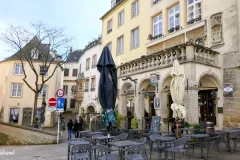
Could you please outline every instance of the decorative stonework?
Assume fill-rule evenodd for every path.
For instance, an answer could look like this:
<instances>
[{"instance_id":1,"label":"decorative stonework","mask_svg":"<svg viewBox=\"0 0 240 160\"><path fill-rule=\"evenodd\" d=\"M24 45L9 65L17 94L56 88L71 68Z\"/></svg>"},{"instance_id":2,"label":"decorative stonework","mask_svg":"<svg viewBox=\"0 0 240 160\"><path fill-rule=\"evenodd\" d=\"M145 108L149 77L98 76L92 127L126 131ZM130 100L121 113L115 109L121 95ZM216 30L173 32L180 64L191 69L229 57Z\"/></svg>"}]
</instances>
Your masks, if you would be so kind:
<instances>
[{"instance_id":1,"label":"decorative stonework","mask_svg":"<svg viewBox=\"0 0 240 160\"><path fill-rule=\"evenodd\" d=\"M222 13L218 13L211 16L211 23L212 43L213 46L218 45L223 43L222 23Z\"/></svg>"}]
</instances>

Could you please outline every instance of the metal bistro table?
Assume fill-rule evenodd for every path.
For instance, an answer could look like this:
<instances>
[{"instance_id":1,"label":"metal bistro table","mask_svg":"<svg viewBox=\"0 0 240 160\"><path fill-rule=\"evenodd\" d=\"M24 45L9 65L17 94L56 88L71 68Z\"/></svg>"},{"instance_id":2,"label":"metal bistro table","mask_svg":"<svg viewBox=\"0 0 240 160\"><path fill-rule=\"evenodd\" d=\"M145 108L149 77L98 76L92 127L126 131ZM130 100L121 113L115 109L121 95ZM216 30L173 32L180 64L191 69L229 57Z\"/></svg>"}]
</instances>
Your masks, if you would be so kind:
<instances>
[{"instance_id":1,"label":"metal bistro table","mask_svg":"<svg viewBox=\"0 0 240 160\"><path fill-rule=\"evenodd\" d=\"M165 143L165 147L168 147L166 142L171 142L176 140L176 138L174 137L162 136L158 135L160 136L153 137L158 141L158 145L159 143L162 144L160 143ZM168 157L168 152L165 152L165 156L164 159L166 160L170 159Z\"/></svg>"},{"instance_id":2,"label":"metal bistro table","mask_svg":"<svg viewBox=\"0 0 240 160\"><path fill-rule=\"evenodd\" d=\"M203 155L203 151L204 145L203 147L203 142L205 138L209 138L211 136L208 134L192 134L194 135L190 135L190 137L198 139L199 144L200 142L201 151L201 155L199 156L194 157L197 158L202 158L206 159L208 156L209 155L205 156Z\"/></svg>"},{"instance_id":3,"label":"metal bistro table","mask_svg":"<svg viewBox=\"0 0 240 160\"><path fill-rule=\"evenodd\" d=\"M240 133L240 128L238 129L226 129L218 131L221 133L227 134L227 140L228 150L229 152L233 152L231 149L230 141L231 139L230 135L233 134L235 134Z\"/></svg>"},{"instance_id":4,"label":"metal bistro table","mask_svg":"<svg viewBox=\"0 0 240 160\"><path fill-rule=\"evenodd\" d=\"M186 135L190 135L194 133L194 131L198 130L197 129L191 128L182 128L178 129L181 131L185 131Z\"/></svg>"},{"instance_id":5,"label":"metal bistro table","mask_svg":"<svg viewBox=\"0 0 240 160\"><path fill-rule=\"evenodd\" d=\"M123 150L126 146L127 147L135 145L142 144L134 141L126 140L123 141L109 142L109 144L118 148L119 148L119 151L120 159L123 159L122 154L123 156Z\"/></svg>"},{"instance_id":6,"label":"metal bistro table","mask_svg":"<svg viewBox=\"0 0 240 160\"><path fill-rule=\"evenodd\" d=\"M105 134L102 132L95 132L89 131L91 132L87 132L86 135L88 137L90 137L96 134Z\"/></svg>"},{"instance_id":7,"label":"metal bistro table","mask_svg":"<svg viewBox=\"0 0 240 160\"><path fill-rule=\"evenodd\" d=\"M110 137L106 136L100 136L94 137L94 140L103 141L105 141L105 144L107 144L107 142L111 142L109 141L116 137L117 136L111 136L110 134Z\"/></svg>"},{"instance_id":8,"label":"metal bistro table","mask_svg":"<svg viewBox=\"0 0 240 160\"><path fill-rule=\"evenodd\" d=\"M76 141L71 141L68 143L68 160L69 160L70 157L70 154L71 154L71 158L73 155L72 155L72 151L69 150L71 149L71 146L74 146L74 145L81 145L81 144L90 144L90 142L87 141L84 141L84 140L78 140L77 138ZM71 153L70 153L71 152Z\"/></svg>"},{"instance_id":9,"label":"metal bistro table","mask_svg":"<svg viewBox=\"0 0 240 160\"><path fill-rule=\"evenodd\" d=\"M79 137L82 138L82 136L87 134L88 133L92 131L88 130L85 130L87 131L79 131Z\"/></svg>"}]
</instances>

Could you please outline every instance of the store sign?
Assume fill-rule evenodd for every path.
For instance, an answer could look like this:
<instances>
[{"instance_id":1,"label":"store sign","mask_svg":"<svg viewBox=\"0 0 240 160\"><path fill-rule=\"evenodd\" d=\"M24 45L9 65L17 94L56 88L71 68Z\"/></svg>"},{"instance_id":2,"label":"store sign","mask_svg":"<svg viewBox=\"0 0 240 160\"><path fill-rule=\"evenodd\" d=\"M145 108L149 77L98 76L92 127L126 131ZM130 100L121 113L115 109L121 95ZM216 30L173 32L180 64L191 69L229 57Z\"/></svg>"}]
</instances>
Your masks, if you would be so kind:
<instances>
[{"instance_id":1,"label":"store sign","mask_svg":"<svg viewBox=\"0 0 240 160\"><path fill-rule=\"evenodd\" d=\"M154 100L154 109L161 109L160 106L160 98L159 97L155 97Z\"/></svg>"},{"instance_id":2,"label":"store sign","mask_svg":"<svg viewBox=\"0 0 240 160\"><path fill-rule=\"evenodd\" d=\"M154 86L158 86L158 81L160 78L159 79L160 76L155 74L151 74L153 75L150 75L151 85Z\"/></svg>"}]
</instances>

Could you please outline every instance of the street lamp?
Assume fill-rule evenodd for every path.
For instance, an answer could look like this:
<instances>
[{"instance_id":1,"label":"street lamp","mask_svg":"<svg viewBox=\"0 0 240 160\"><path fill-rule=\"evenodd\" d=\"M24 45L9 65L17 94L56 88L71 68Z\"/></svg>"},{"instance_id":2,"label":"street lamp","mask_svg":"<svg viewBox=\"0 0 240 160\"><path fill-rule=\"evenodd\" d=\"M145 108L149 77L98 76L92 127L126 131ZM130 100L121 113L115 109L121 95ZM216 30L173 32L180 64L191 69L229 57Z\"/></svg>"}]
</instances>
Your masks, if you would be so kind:
<instances>
[{"instance_id":1,"label":"street lamp","mask_svg":"<svg viewBox=\"0 0 240 160\"><path fill-rule=\"evenodd\" d=\"M42 103L40 110L41 110L40 117L40 124L42 127L41 123L42 125L45 121L45 115L44 117L46 106L46 99L45 101L46 93L44 92L43 91L42 98L43 96Z\"/></svg>"}]
</instances>

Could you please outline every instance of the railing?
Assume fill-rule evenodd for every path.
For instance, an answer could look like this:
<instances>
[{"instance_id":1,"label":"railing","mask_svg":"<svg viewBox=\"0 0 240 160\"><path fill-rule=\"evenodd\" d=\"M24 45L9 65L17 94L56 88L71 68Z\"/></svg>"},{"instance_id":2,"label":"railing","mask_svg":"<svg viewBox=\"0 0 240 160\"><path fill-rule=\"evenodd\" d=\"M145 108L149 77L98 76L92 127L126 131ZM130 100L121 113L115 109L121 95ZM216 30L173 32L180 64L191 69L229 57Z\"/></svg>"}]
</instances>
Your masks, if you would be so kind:
<instances>
[{"instance_id":1,"label":"railing","mask_svg":"<svg viewBox=\"0 0 240 160\"><path fill-rule=\"evenodd\" d=\"M203 46L197 44L191 43L185 43L180 45L169 48L162 51L145 56L143 56L140 58L124 64L118 67L120 77L139 73L144 72L151 70L167 67L171 67L174 60L177 59L181 62L187 62L192 61L212 66L218 66L218 55L219 53Z\"/></svg>"}]
</instances>

